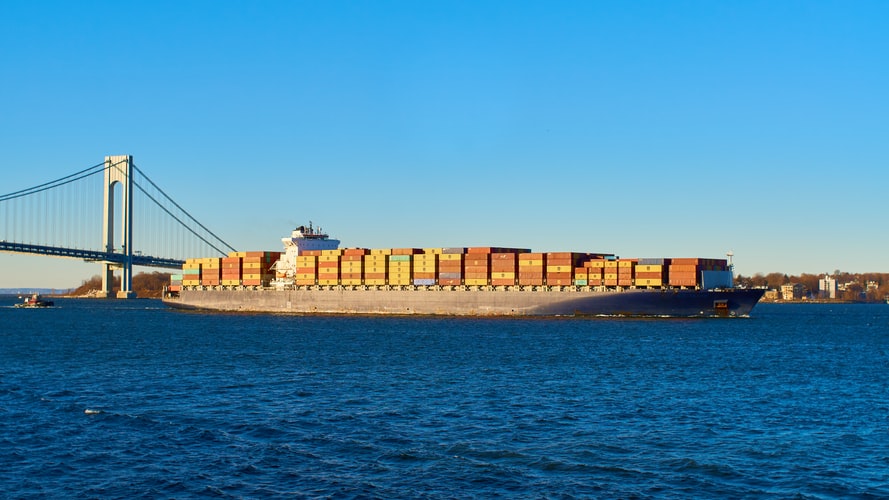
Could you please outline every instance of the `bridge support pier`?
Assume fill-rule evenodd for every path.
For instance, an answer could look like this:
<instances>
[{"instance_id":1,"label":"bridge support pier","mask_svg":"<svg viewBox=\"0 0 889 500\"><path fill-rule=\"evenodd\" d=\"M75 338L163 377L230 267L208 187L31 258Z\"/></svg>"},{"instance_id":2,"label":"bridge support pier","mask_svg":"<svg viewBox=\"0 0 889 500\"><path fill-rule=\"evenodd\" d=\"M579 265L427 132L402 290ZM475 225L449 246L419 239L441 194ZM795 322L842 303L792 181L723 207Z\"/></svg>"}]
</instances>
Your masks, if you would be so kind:
<instances>
[{"instance_id":1,"label":"bridge support pier","mask_svg":"<svg viewBox=\"0 0 889 500\"><path fill-rule=\"evenodd\" d=\"M132 253L133 245L132 214L133 200L132 196L133 180L133 157L127 155L105 156L104 190L103 245L106 252L115 253L114 236L114 185L118 183L122 186L121 230L121 253L126 257L123 265L104 262L102 275L103 289L99 296L107 298L112 296L113 276L114 268L122 268L121 288L115 297L124 299L135 298L136 294L132 289Z\"/></svg>"}]
</instances>

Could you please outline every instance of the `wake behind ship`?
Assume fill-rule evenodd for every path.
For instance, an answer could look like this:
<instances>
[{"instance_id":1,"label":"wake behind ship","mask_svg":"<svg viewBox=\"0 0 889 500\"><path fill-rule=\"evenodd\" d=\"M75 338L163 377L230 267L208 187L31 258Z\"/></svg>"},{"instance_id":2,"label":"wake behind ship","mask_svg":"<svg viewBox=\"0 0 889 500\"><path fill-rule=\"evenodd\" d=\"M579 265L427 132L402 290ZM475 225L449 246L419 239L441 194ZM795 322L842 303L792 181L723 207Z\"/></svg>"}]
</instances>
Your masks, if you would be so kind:
<instances>
[{"instance_id":1,"label":"wake behind ship","mask_svg":"<svg viewBox=\"0 0 889 500\"><path fill-rule=\"evenodd\" d=\"M734 289L732 265L723 259L695 258L622 258L606 253L561 252L533 252L529 249L494 247L404 248L339 248L340 242L310 225L297 227L289 237L281 238L285 251L233 252L226 257L187 259L180 274L173 274L163 302L175 308L226 311L307 314L344 314L506 316L708 317L747 317L763 294L763 289Z\"/></svg>"}]
</instances>

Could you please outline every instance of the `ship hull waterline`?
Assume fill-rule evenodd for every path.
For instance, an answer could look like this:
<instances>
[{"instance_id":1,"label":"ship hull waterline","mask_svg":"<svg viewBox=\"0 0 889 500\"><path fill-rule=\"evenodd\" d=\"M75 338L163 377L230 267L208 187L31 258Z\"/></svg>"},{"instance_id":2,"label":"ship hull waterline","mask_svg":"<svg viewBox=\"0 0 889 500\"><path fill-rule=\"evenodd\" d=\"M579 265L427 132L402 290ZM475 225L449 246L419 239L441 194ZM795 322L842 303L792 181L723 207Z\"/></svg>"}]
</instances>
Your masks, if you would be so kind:
<instances>
[{"instance_id":1,"label":"ship hull waterline","mask_svg":"<svg viewBox=\"0 0 889 500\"><path fill-rule=\"evenodd\" d=\"M163 302L173 308L228 312L343 315L352 314L379 315L494 316L595 316L618 317L747 317L764 293L762 289L707 290L679 289L636 289L597 291L555 290L493 290L462 288L437 290L420 288L399 289L331 287L306 287L287 290L251 289L184 289L175 297L166 297Z\"/></svg>"}]
</instances>

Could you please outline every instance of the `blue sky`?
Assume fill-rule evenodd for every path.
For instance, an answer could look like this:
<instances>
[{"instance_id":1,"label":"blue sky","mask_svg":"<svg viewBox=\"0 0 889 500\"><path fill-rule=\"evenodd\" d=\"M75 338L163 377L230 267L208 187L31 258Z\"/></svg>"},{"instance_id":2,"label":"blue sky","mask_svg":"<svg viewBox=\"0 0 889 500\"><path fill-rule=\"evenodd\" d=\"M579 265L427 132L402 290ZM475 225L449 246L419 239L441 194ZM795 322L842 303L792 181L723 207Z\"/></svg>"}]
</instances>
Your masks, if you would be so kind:
<instances>
[{"instance_id":1,"label":"blue sky","mask_svg":"<svg viewBox=\"0 0 889 500\"><path fill-rule=\"evenodd\" d=\"M4 172L0 192L5 193L51 180L101 162L106 154L132 154L138 166L201 221L239 249L275 250L291 228L311 220L351 247L520 246L542 251L609 251L625 257L721 256L732 249L739 274L889 271L889 234L885 223L889 148L889 3L880 1L694 2L494 2L476 1L274 2L87 2L3 2L0 6L0 160ZM78 285L99 267L62 259L0 255L0 287Z\"/></svg>"}]
</instances>

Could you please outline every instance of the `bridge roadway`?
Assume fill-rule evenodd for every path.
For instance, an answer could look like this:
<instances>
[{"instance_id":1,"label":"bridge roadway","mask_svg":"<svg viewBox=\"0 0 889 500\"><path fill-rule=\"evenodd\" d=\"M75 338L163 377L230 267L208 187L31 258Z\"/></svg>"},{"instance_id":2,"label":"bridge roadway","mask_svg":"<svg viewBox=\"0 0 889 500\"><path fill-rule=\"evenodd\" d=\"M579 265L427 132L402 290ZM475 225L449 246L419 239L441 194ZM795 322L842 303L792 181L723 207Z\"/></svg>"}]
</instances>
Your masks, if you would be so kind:
<instances>
[{"instance_id":1,"label":"bridge roadway","mask_svg":"<svg viewBox=\"0 0 889 500\"><path fill-rule=\"evenodd\" d=\"M92 250L76 249L0 241L0 252L24 253L81 259L92 262L107 262L125 265L129 257L125 254ZM175 269L181 269L185 261L168 258L162 258L139 255L132 255L132 266L139 266Z\"/></svg>"}]
</instances>

